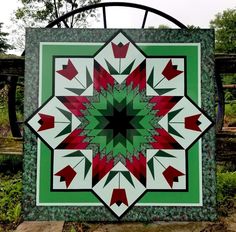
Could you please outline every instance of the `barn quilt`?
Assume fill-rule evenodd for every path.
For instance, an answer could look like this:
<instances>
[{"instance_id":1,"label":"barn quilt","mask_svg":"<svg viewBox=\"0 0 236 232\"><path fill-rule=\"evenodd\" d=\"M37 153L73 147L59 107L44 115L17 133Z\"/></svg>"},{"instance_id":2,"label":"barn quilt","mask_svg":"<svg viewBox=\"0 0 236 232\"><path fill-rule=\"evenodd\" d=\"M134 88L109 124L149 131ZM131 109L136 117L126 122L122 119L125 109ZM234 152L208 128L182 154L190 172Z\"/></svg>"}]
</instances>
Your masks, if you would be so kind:
<instances>
[{"instance_id":1,"label":"barn quilt","mask_svg":"<svg viewBox=\"0 0 236 232\"><path fill-rule=\"evenodd\" d=\"M68 42L61 43L51 42L40 42L39 99L38 107L27 121L28 125L38 137L37 160L37 206L58 205L89 206L94 207L104 205L119 219L135 206L201 206L202 202L201 159L202 161L201 137L212 124L211 118L201 109L200 52L202 47L198 43L175 43L171 44L151 43L135 43L123 31L119 31L104 43Z\"/></svg>"}]
</instances>

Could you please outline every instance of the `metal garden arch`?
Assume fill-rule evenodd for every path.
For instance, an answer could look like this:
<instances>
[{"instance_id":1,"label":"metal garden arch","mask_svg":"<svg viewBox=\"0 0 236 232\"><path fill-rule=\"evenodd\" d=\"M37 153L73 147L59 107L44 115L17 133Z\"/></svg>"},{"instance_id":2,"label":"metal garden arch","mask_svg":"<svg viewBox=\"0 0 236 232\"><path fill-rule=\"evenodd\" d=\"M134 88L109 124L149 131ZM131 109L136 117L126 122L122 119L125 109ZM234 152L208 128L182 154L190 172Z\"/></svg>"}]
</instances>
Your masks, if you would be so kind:
<instances>
[{"instance_id":1,"label":"metal garden arch","mask_svg":"<svg viewBox=\"0 0 236 232\"><path fill-rule=\"evenodd\" d=\"M62 22L66 28L70 28L66 21L66 19L75 15L86 11L95 9L102 8L103 16L103 27L107 29L107 24L106 9L110 7L125 7L139 9L144 11L144 14L142 23L141 28L145 28L145 26L148 15L149 12L162 17L169 21L173 23L177 26L182 29L187 29L187 27L182 23L173 17L161 11L147 6L134 3L118 2L108 2L104 3L100 3L83 7L82 8L78 8L61 16L47 25L46 28L51 28ZM20 130L17 122L16 121L11 123L15 127L14 131L18 133L13 134L13 137L18 137L20 133ZM220 107L217 108L221 109L221 104L225 101L219 98L219 99L218 103ZM221 87L220 83L216 82L217 86L217 89L220 91ZM11 114L17 114L15 110L11 110ZM16 115L12 115L14 116L11 118L16 118ZM218 115L222 114L218 111ZM24 56L24 51L22 55Z\"/></svg>"},{"instance_id":2,"label":"metal garden arch","mask_svg":"<svg viewBox=\"0 0 236 232\"><path fill-rule=\"evenodd\" d=\"M148 13L153 13L162 17L173 23L182 29L186 29L187 27L179 21L173 17L163 12L153 8L139 4L122 2L108 2L104 3L100 3L83 7L82 8L78 8L58 18L47 25L46 28L51 28L57 25L62 22L66 28L70 28L66 21L66 19L72 17L72 16L86 11L95 9L102 8L103 16L103 28L107 28L106 8L111 7L125 7L139 9L143 10L145 12L144 14L142 23L141 28L145 28L145 24L147 19ZM9 102L12 102L9 106L9 119L11 127L11 129L13 137L20 137L21 133L20 131L19 124L17 121L15 103L15 98L16 86L17 78L14 78L14 86L13 84L9 95ZM25 53L25 50L22 54L23 57Z\"/></svg>"},{"instance_id":3,"label":"metal garden arch","mask_svg":"<svg viewBox=\"0 0 236 232\"><path fill-rule=\"evenodd\" d=\"M108 28L107 27L106 8L118 6L119 7L127 7L139 9L144 10L145 12L142 23L141 28L145 27L146 20L149 12L153 13L162 17L170 21L176 25L181 28L187 28L186 26L179 21L173 17L163 12L153 8L139 4L122 2L108 2L106 3L100 3L79 8L67 13L68 14L63 15L47 25L46 28L50 28L53 27L59 23L62 22L64 23L65 27L69 28L69 27L65 20L66 19L76 14L86 11L99 8L102 8L103 14L103 18L104 28Z\"/></svg>"}]
</instances>

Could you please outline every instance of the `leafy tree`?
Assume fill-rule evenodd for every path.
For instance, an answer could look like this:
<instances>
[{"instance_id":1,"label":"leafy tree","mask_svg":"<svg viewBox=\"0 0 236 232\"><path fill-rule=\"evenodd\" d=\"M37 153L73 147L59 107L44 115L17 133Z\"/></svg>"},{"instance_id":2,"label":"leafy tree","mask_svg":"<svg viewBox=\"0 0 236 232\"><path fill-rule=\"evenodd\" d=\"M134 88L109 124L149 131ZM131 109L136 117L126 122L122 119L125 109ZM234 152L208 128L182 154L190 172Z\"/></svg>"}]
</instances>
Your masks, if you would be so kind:
<instances>
[{"instance_id":1,"label":"leafy tree","mask_svg":"<svg viewBox=\"0 0 236 232\"><path fill-rule=\"evenodd\" d=\"M215 28L216 46L216 51L219 52L232 53L236 53L236 9L230 9L223 11L223 13L218 13L212 21L210 21L210 27Z\"/></svg>"},{"instance_id":2,"label":"leafy tree","mask_svg":"<svg viewBox=\"0 0 236 232\"><path fill-rule=\"evenodd\" d=\"M15 13L16 19L22 19L26 25L30 21L33 27L35 23L44 24L44 26L49 23L53 21L63 15L75 9L100 2L102 0L19 0L23 6L17 9ZM89 10L89 11L74 15L62 22L57 24L58 27L76 27L87 26L87 17L95 17L95 10Z\"/></svg>"},{"instance_id":3,"label":"leafy tree","mask_svg":"<svg viewBox=\"0 0 236 232\"><path fill-rule=\"evenodd\" d=\"M0 53L3 53L7 51L7 50L12 48L12 46L7 43L7 39L6 36L8 36L8 33L2 31L2 27L3 23L0 23Z\"/></svg>"},{"instance_id":4,"label":"leafy tree","mask_svg":"<svg viewBox=\"0 0 236 232\"><path fill-rule=\"evenodd\" d=\"M12 23L11 28L11 35L11 40L14 45L19 51L23 51L25 42L24 40L25 36L25 27L45 27L49 23L53 21L59 17L77 8L84 7L84 6L98 3L102 0L17 0L21 2L21 6L16 10L14 15L11 19ZM72 16L56 25L58 27L87 27L92 20L92 19L97 20L96 14L95 10L91 10Z\"/></svg>"},{"instance_id":5,"label":"leafy tree","mask_svg":"<svg viewBox=\"0 0 236 232\"><path fill-rule=\"evenodd\" d=\"M164 24L160 24L158 27L158 29L170 29L170 27L169 26Z\"/></svg>"},{"instance_id":6,"label":"leafy tree","mask_svg":"<svg viewBox=\"0 0 236 232\"><path fill-rule=\"evenodd\" d=\"M200 29L200 27L199 26L191 25L187 25L187 28L191 30Z\"/></svg>"}]
</instances>

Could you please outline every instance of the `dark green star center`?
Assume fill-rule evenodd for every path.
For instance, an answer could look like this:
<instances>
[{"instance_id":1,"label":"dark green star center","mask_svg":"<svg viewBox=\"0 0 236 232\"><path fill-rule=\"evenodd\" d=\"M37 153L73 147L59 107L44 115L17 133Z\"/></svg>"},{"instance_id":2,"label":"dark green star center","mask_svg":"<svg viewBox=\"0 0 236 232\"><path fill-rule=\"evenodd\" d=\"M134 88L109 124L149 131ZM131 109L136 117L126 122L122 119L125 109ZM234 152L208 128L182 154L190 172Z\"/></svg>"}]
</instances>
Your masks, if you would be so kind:
<instances>
[{"instance_id":1,"label":"dark green star center","mask_svg":"<svg viewBox=\"0 0 236 232\"><path fill-rule=\"evenodd\" d=\"M106 110L101 110L102 116L98 116L96 117L99 122L96 128L97 129L102 129L102 131L98 134L101 135L106 136L107 142L109 142L113 140L114 145L120 143L126 146L126 142L127 138L132 144L133 140L133 136L135 136L140 135L140 134L137 129L142 128L144 128L139 124L140 116L137 116L137 112L139 112L139 110L130 110L129 106L126 105L125 101L120 102L122 103L115 102L113 106L109 102Z\"/></svg>"},{"instance_id":2,"label":"dark green star center","mask_svg":"<svg viewBox=\"0 0 236 232\"><path fill-rule=\"evenodd\" d=\"M135 128L132 124L132 119L136 116L132 115L128 115L127 112L127 107L125 107L120 111L115 108L113 108L113 115L111 116L105 116L106 120L107 118L108 123L105 127L104 129L109 129L113 130L113 137L114 137L119 134L120 134L126 138L127 138L127 130L131 129L135 129Z\"/></svg>"}]
</instances>

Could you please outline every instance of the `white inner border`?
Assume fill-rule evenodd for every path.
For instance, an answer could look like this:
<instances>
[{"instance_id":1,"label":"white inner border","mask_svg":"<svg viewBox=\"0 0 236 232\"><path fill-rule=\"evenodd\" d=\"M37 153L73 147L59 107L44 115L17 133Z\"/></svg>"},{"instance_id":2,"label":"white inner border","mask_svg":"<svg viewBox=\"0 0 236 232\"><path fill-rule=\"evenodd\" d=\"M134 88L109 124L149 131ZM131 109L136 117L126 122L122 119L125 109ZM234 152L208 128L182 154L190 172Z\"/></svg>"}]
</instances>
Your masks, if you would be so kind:
<instances>
[{"instance_id":1,"label":"white inner border","mask_svg":"<svg viewBox=\"0 0 236 232\"><path fill-rule=\"evenodd\" d=\"M59 203L41 203L39 200L39 193L40 183L39 179L40 175L40 161L41 157L40 156L41 145L41 141L38 137L37 142L37 161L36 192L36 205L39 206L102 206L105 204L99 203L73 203L69 202ZM139 203L135 203L135 206L203 206L202 191L202 141L201 137L198 141L199 147L198 146L199 152L199 191L200 189L199 196L199 203ZM154 46L152 45L161 46L198 46L198 105L201 109L201 43L135 43L139 46ZM40 107L42 103L42 54L44 45L75 45L73 46L82 45L104 45L104 43L95 43L63 42L40 42L40 46L39 57L40 57L39 64L39 89L38 106Z\"/></svg>"}]
</instances>

